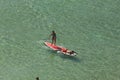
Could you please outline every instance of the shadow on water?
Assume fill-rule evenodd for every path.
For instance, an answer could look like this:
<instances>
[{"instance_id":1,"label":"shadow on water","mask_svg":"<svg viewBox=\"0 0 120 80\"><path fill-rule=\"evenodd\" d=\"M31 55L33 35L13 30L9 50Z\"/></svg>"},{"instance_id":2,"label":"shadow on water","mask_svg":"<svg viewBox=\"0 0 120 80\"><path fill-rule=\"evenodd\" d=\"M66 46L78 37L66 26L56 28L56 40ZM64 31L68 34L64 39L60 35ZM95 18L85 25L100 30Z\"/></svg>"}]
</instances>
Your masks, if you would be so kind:
<instances>
[{"instance_id":1,"label":"shadow on water","mask_svg":"<svg viewBox=\"0 0 120 80\"><path fill-rule=\"evenodd\" d=\"M49 53L53 55L54 56L59 54L55 51L51 50L47 50Z\"/></svg>"},{"instance_id":2,"label":"shadow on water","mask_svg":"<svg viewBox=\"0 0 120 80\"><path fill-rule=\"evenodd\" d=\"M82 61L76 56L70 56L59 53L56 53L58 52L51 50L47 50L51 53L55 53L52 55L52 57L56 55L59 55L61 58L70 60L76 62L80 63L78 62Z\"/></svg>"},{"instance_id":3,"label":"shadow on water","mask_svg":"<svg viewBox=\"0 0 120 80\"><path fill-rule=\"evenodd\" d=\"M64 59L66 59L76 62L80 63L78 62L82 61L76 56L70 56L61 54L60 57Z\"/></svg>"}]
</instances>

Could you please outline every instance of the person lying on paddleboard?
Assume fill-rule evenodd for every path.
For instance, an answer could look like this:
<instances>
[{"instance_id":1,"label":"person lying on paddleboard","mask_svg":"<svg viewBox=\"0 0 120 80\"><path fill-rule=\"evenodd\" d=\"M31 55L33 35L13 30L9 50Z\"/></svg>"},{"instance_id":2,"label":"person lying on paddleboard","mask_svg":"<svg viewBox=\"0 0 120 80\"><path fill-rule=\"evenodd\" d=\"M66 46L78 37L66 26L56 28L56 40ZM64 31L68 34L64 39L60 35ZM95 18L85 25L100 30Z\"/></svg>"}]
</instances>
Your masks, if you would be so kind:
<instances>
[{"instance_id":1,"label":"person lying on paddleboard","mask_svg":"<svg viewBox=\"0 0 120 80\"><path fill-rule=\"evenodd\" d=\"M77 53L75 51L66 49L67 48L65 48L61 50L61 52L68 53L71 55L72 54Z\"/></svg>"},{"instance_id":2,"label":"person lying on paddleboard","mask_svg":"<svg viewBox=\"0 0 120 80\"><path fill-rule=\"evenodd\" d=\"M52 35L52 44L56 44L56 34L54 30L53 30L51 34L50 33L50 38Z\"/></svg>"}]
</instances>

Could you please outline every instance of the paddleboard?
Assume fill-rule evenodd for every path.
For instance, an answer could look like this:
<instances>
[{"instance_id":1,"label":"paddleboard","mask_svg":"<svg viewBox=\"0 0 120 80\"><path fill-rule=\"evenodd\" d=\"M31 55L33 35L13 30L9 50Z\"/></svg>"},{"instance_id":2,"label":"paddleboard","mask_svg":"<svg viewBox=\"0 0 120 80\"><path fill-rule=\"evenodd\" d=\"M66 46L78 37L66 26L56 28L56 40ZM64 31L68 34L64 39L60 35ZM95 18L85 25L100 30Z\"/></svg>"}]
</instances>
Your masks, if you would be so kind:
<instances>
[{"instance_id":1,"label":"paddleboard","mask_svg":"<svg viewBox=\"0 0 120 80\"><path fill-rule=\"evenodd\" d=\"M65 55L72 56L76 56L77 53L76 52L72 54L65 52L64 51L66 48L59 46L56 45L49 42L44 42L46 46L52 49L53 50L58 51L56 52L61 53Z\"/></svg>"},{"instance_id":2,"label":"paddleboard","mask_svg":"<svg viewBox=\"0 0 120 80\"><path fill-rule=\"evenodd\" d=\"M61 47L56 45L49 42L44 42L46 46L52 49L53 50L57 51L61 49Z\"/></svg>"},{"instance_id":3,"label":"paddleboard","mask_svg":"<svg viewBox=\"0 0 120 80\"><path fill-rule=\"evenodd\" d=\"M76 56L77 54L78 53L69 54L71 53L60 52L62 53L69 56Z\"/></svg>"}]
</instances>

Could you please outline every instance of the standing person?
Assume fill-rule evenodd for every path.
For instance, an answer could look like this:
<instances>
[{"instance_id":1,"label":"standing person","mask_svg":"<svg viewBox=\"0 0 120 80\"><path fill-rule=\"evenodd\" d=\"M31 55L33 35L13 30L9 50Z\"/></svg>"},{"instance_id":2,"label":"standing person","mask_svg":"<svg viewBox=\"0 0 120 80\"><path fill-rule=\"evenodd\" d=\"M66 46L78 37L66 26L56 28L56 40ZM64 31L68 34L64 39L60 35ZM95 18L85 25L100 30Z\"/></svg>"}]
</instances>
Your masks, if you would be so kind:
<instances>
[{"instance_id":1,"label":"standing person","mask_svg":"<svg viewBox=\"0 0 120 80\"><path fill-rule=\"evenodd\" d=\"M52 44L56 44L56 34L54 30L53 30L51 34L49 35L52 36Z\"/></svg>"}]
</instances>

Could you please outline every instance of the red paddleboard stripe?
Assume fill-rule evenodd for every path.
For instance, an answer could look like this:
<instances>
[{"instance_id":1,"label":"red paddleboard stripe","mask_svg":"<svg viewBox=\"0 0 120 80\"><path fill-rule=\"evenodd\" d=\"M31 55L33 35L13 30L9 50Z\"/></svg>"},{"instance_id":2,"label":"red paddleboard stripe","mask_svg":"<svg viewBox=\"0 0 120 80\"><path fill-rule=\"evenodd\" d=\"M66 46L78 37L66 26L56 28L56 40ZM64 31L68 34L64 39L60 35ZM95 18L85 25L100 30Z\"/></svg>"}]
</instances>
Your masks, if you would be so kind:
<instances>
[{"instance_id":1,"label":"red paddleboard stripe","mask_svg":"<svg viewBox=\"0 0 120 80\"><path fill-rule=\"evenodd\" d=\"M49 47L54 50L60 50L62 48L49 42L45 42L45 45Z\"/></svg>"}]
</instances>

